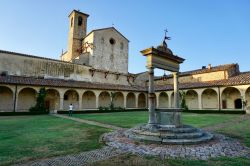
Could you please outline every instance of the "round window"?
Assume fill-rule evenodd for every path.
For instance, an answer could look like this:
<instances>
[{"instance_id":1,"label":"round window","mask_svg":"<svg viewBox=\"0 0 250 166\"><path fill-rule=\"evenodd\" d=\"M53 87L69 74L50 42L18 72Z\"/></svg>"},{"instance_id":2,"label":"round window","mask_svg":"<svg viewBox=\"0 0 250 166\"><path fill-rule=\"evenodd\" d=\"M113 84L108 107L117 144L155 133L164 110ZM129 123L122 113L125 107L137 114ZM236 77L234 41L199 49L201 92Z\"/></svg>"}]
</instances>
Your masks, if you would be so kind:
<instances>
[{"instance_id":1,"label":"round window","mask_svg":"<svg viewBox=\"0 0 250 166\"><path fill-rule=\"evenodd\" d=\"M115 41L112 37L109 41L111 45L114 45L115 43Z\"/></svg>"}]
</instances>

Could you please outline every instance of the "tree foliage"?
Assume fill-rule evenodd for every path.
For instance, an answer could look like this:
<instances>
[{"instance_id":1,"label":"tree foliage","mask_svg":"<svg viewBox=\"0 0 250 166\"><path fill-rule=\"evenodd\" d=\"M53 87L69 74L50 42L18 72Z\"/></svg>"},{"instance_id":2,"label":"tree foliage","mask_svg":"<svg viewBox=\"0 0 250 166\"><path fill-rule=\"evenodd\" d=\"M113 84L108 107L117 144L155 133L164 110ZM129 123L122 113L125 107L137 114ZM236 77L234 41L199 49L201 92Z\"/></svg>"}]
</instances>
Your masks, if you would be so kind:
<instances>
[{"instance_id":1,"label":"tree foliage","mask_svg":"<svg viewBox=\"0 0 250 166\"><path fill-rule=\"evenodd\" d=\"M188 110L188 107L186 103L186 92L182 91L181 94L181 107L184 111Z\"/></svg>"},{"instance_id":2,"label":"tree foliage","mask_svg":"<svg viewBox=\"0 0 250 166\"><path fill-rule=\"evenodd\" d=\"M29 111L32 112L48 112L48 110L46 110L45 102L45 98L47 93L44 87L40 89L36 99L36 104L35 106L30 108Z\"/></svg>"}]
</instances>

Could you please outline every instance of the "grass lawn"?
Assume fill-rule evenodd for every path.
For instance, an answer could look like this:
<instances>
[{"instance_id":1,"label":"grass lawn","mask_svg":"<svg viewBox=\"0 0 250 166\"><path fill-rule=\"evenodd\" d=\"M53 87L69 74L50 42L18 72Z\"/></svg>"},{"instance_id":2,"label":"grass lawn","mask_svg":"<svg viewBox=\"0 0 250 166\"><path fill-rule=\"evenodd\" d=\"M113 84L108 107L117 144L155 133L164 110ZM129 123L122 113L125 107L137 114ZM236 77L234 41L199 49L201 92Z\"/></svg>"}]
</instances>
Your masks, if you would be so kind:
<instances>
[{"instance_id":1,"label":"grass lawn","mask_svg":"<svg viewBox=\"0 0 250 166\"><path fill-rule=\"evenodd\" d=\"M104 133L110 130L102 128L94 126L87 125L72 121L54 117L47 115L40 116L22 116L0 117L0 165L9 165L15 163L22 162L26 162L30 160L34 160L44 158L48 158L54 156L77 153L94 149L99 148L102 146L99 142L99 136Z\"/></svg>"},{"instance_id":2,"label":"grass lawn","mask_svg":"<svg viewBox=\"0 0 250 166\"><path fill-rule=\"evenodd\" d=\"M231 137L237 138L241 140L246 146L250 147L250 119L248 120L242 121L238 123L234 124L231 125L224 128L222 128L215 131L222 133L226 135L229 135Z\"/></svg>"},{"instance_id":3,"label":"grass lawn","mask_svg":"<svg viewBox=\"0 0 250 166\"><path fill-rule=\"evenodd\" d=\"M146 123L147 123L148 119L148 112L136 111L134 112L123 112L111 113L91 114L78 114L74 116L84 119L96 121L109 124L115 125L120 127L129 128L139 124ZM212 125L214 125L227 121L236 117L240 116L241 115L223 114L200 114L186 113L182 113L183 117L182 117L185 124L194 125L192 126L199 127L204 127Z\"/></svg>"},{"instance_id":4,"label":"grass lawn","mask_svg":"<svg viewBox=\"0 0 250 166\"><path fill-rule=\"evenodd\" d=\"M56 156L78 153L99 148L103 145L98 142L100 135L111 130L80 123L69 120L46 115L40 115L38 116L20 116L0 117L0 165L9 165L15 163L24 163L28 161ZM125 165L129 166L146 165L151 165L155 166L160 165L186 166L190 165L195 166L209 166L213 165L218 166L223 165L225 166L250 165L250 160L245 158L217 158L206 161L173 159L162 160L158 158L150 157L143 158L133 155L125 154L103 161L91 164L92 165L108 166ZM100 114L78 114L73 116L84 119L91 120L123 127L131 127L143 123L147 123L149 113L136 111L134 112L104 113ZM243 115L209 114L201 114L183 113L183 120L185 124L189 124L198 127L206 127L215 125L235 119ZM250 147L250 132L249 128L250 124L250 119L241 121L225 127L216 128L216 131L239 139L246 145Z\"/></svg>"}]
</instances>

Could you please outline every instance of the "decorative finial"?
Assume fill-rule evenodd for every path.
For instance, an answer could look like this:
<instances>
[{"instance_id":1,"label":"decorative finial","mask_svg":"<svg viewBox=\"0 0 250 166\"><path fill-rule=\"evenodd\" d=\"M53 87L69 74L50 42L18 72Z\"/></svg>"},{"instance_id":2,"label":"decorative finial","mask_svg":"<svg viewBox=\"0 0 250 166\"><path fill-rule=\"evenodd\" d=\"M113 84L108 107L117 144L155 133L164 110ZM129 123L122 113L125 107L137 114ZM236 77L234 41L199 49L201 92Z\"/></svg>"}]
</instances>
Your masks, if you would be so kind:
<instances>
[{"instance_id":1,"label":"decorative finial","mask_svg":"<svg viewBox=\"0 0 250 166\"><path fill-rule=\"evenodd\" d=\"M163 31L165 31L165 37L164 35L163 45L167 47L167 43L166 40L171 40L171 37L168 37L167 34L168 31L167 28Z\"/></svg>"},{"instance_id":2,"label":"decorative finial","mask_svg":"<svg viewBox=\"0 0 250 166\"><path fill-rule=\"evenodd\" d=\"M112 27L114 27L114 23L112 23Z\"/></svg>"}]
</instances>

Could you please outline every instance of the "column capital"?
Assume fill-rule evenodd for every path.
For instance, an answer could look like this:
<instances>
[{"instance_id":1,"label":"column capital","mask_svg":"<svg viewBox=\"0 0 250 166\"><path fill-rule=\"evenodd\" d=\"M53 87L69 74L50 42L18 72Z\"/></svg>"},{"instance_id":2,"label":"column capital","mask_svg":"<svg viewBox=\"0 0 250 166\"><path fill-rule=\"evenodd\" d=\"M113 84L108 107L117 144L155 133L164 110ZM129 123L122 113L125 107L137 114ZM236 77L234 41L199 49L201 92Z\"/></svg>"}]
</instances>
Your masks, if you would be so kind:
<instances>
[{"instance_id":1,"label":"column capital","mask_svg":"<svg viewBox=\"0 0 250 166\"><path fill-rule=\"evenodd\" d=\"M152 66L146 66L147 69L154 69L154 67Z\"/></svg>"},{"instance_id":2,"label":"column capital","mask_svg":"<svg viewBox=\"0 0 250 166\"><path fill-rule=\"evenodd\" d=\"M172 72L173 75L178 75L179 74L179 70L178 72Z\"/></svg>"},{"instance_id":3,"label":"column capital","mask_svg":"<svg viewBox=\"0 0 250 166\"><path fill-rule=\"evenodd\" d=\"M150 74L154 73L154 67L147 67L148 70Z\"/></svg>"}]
</instances>

